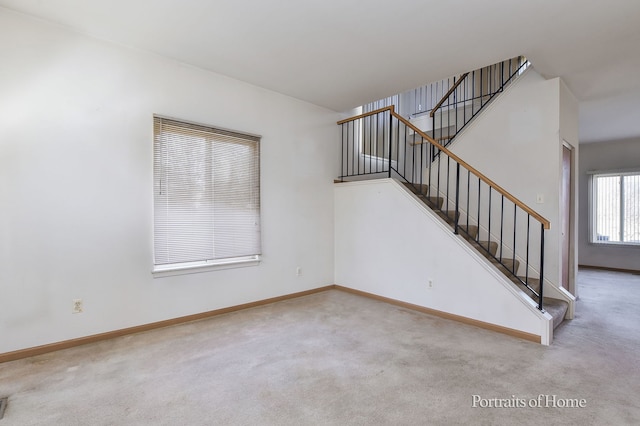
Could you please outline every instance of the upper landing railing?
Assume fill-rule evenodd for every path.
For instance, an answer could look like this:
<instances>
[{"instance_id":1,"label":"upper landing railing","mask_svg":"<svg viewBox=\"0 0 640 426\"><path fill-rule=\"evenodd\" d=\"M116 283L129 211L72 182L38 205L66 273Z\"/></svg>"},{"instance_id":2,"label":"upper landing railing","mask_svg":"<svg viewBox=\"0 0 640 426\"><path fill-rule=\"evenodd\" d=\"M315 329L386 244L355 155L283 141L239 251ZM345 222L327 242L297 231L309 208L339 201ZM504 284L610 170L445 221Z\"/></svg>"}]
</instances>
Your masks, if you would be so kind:
<instances>
[{"instance_id":1,"label":"upper landing railing","mask_svg":"<svg viewBox=\"0 0 640 426\"><path fill-rule=\"evenodd\" d=\"M449 145L457 134L466 127L469 122L483 110L495 96L502 92L513 79L524 72L530 64L526 58L520 56L505 61L460 75L450 88L429 112L431 120L432 136L440 141L443 146Z\"/></svg>"},{"instance_id":2,"label":"upper landing railing","mask_svg":"<svg viewBox=\"0 0 640 426\"><path fill-rule=\"evenodd\" d=\"M470 122L482 110L518 76L526 70L530 64L524 56L519 56L495 64L477 69L463 74L438 81L377 101L363 105L363 112L367 113L391 105L396 105L396 113L408 118L416 126L444 146L448 146L453 140Z\"/></svg>"}]
</instances>

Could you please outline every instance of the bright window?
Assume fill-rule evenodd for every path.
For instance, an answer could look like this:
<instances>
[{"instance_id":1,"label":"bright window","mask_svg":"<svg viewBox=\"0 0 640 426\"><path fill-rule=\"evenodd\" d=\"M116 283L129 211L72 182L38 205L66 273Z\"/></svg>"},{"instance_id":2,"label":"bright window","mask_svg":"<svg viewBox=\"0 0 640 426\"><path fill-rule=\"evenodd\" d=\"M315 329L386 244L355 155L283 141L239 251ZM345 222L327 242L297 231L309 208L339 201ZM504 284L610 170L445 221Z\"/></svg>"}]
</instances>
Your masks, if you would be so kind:
<instances>
[{"instance_id":1,"label":"bright window","mask_svg":"<svg viewBox=\"0 0 640 426\"><path fill-rule=\"evenodd\" d=\"M592 243L611 244L629 244L640 245L640 171L630 173L616 173L594 174L592 178L592 234L591 239Z\"/></svg>"},{"instance_id":2,"label":"bright window","mask_svg":"<svg viewBox=\"0 0 640 426\"><path fill-rule=\"evenodd\" d=\"M260 210L259 137L154 116L154 272L226 265L235 263L257 261L261 252L260 233Z\"/></svg>"}]
</instances>

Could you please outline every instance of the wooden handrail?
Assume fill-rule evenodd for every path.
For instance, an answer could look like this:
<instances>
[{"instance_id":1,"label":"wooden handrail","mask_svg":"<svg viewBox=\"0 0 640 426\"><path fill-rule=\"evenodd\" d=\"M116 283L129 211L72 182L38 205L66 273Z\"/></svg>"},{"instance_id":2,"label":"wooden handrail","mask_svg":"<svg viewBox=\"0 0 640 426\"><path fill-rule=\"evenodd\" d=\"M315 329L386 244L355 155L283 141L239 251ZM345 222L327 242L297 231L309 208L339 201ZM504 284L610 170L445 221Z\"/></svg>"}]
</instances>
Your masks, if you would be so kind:
<instances>
[{"instance_id":1,"label":"wooden handrail","mask_svg":"<svg viewBox=\"0 0 640 426\"><path fill-rule=\"evenodd\" d=\"M415 133L427 140L445 154L464 167L481 180L483 181L498 192L537 220L543 225L544 229L550 229L550 222L518 199L477 170L444 147L431 137L426 134L403 117L391 110L391 114L410 128L414 130Z\"/></svg>"},{"instance_id":2,"label":"wooden handrail","mask_svg":"<svg viewBox=\"0 0 640 426\"><path fill-rule=\"evenodd\" d=\"M469 72L467 72L459 76L458 80L441 99L430 112L430 117L433 117L437 109L439 109L442 105L469 74Z\"/></svg>"},{"instance_id":3,"label":"wooden handrail","mask_svg":"<svg viewBox=\"0 0 640 426\"><path fill-rule=\"evenodd\" d=\"M394 113L395 109L395 105L392 105L372 111L356 116L342 120L338 121L337 124L339 125L343 124L347 122L354 121L358 119L377 114L388 110L392 113Z\"/></svg>"},{"instance_id":4,"label":"wooden handrail","mask_svg":"<svg viewBox=\"0 0 640 426\"><path fill-rule=\"evenodd\" d=\"M448 140L453 138L453 136L443 136L441 137L435 138L436 141L439 142ZM420 141L415 141L414 140L413 145L420 145L423 143L422 140L418 140ZM430 141L427 142L431 143Z\"/></svg>"}]
</instances>

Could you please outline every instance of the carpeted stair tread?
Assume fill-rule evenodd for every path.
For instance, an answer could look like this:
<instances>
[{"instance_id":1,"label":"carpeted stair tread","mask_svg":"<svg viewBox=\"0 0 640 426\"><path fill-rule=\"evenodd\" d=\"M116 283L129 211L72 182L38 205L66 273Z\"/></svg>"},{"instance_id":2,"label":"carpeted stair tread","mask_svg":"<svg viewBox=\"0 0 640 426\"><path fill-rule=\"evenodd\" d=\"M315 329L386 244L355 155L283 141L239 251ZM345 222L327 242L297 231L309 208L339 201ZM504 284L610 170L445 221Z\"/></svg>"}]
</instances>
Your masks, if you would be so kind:
<instances>
[{"instance_id":1,"label":"carpeted stair tread","mask_svg":"<svg viewBox=\"0 0 640 426\"><path fill-rule=\"evenodd\" d=\"M519 261L515 259L515 268L513 267L514 265L514 261L513 259L503 258L501 262L501 264L499 259L491 259L492 263L498 267L500 269L504 271L505 270L511 273L514 271L517 273L519 266Z\"/></svg>"},{"instance_id":2,"label":"carpeted stair tread","mask_svg":"<svg viewBox=\"0 0 640 426\"><path fill-rule=\"evenodd\" d=\"M495 255L498 246L497 243L493 242L488 243L487 241L477 241L474 239L467 237L467 241L481 254L487 258L487 259L492 260ZM487 247L490 250L487 253ZM486 245L489 244L489 246Z\"/></svg>"},{"instance_id":3,"label":"carpeted stair tread","mask_svg":"<svg viewBox=\"0 0 640 426\"><path fill-rule=\"evenodd\" d=\"M564 319L569 306L567 302L559 299L543 297L543 309L549 313L553 318L553 329L557 328ZM520 289L521 289L535 301L537 301L537 297L532 294L530 290L523 285L516 277L511 277L512 281L517 284ZM539 293L540 281L538 278L533 278L529 277L528 282L529 286ZM518 277L523 281L525 281L526 277L520 276Z\"/></svg>"},{"instance_id":4,"label":"carpeted stair tread","mask_svg":"<svg viewBox=\"0 0 640 426\"><path fill-rule=\"evenodd\" d=\"M420 195L420 198L424 200L426 200L433 205L438 206L436 207L441 208L444 202L444 198L440 197L427 197L423 195Z\"/></svg>"},{"instance_id":5,"label":"carpeted stair tread","mask_svg":"<svg viewBox=\"0 0 640 426\"><path fill-rule=\"evenodd\" d=\"M402 182L402 184L406 187L412 192L419 195L423 195L428 193L428 185L424 184L419 184L407 182Z\"/></svg>"},{"instance_id":6,"label":"carpeted stair tread","mask_svg":"<svg viewBox=\"0 0 640 426\"><path fill-rule=\"evenodd\" d=\"M462 222L462 218L460 218L458 226L459 231L464 234L468 234L469 237L475 240L477 237L479 228L475 225L469 225L467 229L467 224ZM453 227L455 220L455 210L447 210L449 211L444 211L436 212L444 219Z\"/></svg>"},{"instance_id":7,"label":"carpeted stair tread","mask_svg":"<svg viewBox=\"0 0 640 426\"><path fill-rule=\"evenodd\" d=\"M444 213L451 222L452 222L455 220L455 216L456 214L455 210L447 210L449 211L445 211Z\"/></svg>"},{"instance_id":8,"label":"carpeted stair tread","mask_svg":"<svg viewBox=\"0 0 640 426\"><path fill-rule=\"evenodd\" d=\"M556 299L550 298L543 298L543 309L550 314L553 318L553 329L557 328L563 321L569 306L567 302L563 300Z\"/></svg>"},{"instance_id":9,"label":"carpeted stair tread","mask_svg":"<svg viewBox=\"0 0 640 426\"><path fill-rule=\"evenodd\" d=\"M540 284L540 280L537 278L533 278L529 277L529 278L522 276L517 277L524 282L527 282L530 287L539 294ZM528 294L530 294L530 290L529 290L519 281L515 278L513 278L513 281L521 287Z\"/></svg>"},{"instance_id":10,"label":"carpeted stair tread","mask_svg":"<svg viewBox=\"0 0 640 426\"><path fill-rule=\"evenodd\" d=\"M474 241L477 237L478 233L478 227L474 225L470 225L467 229L467 226L460 223L458 228L460 233Z\"/></svg>"},{"instance_id":11,"label":"carpeted stair tread","mask_svg":"<svg viewBox=\"0 0 640 426\"><path fill-rule=\"evenodd\" d=\"M496 255L498 248L498 243L496 242L491 241L491 242L481 240L476 242L478 244L485 250L487 250L488 249L490 253L494 256Z\"/></svg>"},{"instance_id":12,"label":"carpeted stair tread","mask_svg":"<svg viewBox=\"0 0 640 426\"><path fill-rule=\"evenodd\" d=\"M444 202L444 197L427 196L428 192L428 185L420 184L414 184L407 182L402 182L405 187L410 191L415 194L419 196L421 200L426 202L430 207L436 206L439 210L440 207L441 209Z\"/></svg>"}]
</instances>

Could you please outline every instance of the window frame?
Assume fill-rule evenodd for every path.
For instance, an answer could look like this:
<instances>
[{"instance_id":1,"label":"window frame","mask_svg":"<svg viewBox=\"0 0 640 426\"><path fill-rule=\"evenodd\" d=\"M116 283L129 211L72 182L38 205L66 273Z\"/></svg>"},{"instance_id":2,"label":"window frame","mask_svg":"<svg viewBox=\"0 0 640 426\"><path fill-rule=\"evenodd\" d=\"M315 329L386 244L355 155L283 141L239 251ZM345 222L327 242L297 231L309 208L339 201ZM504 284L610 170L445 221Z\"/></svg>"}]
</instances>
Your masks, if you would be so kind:
<instances>
[{"instance_id":1,"label":"window frame","mask_svg":"<svg viewBox=\"0 0 640 426\"><path fill-rule=\"evenodd\" d=\"M640 176L640 168L632 168L634 169L612 170L600 170L588 171L589 179L588 186L589 208L589 234L588 241L590 245L605 247L617 247L640 248L640 242L620 241L601 240L597 238L597 186L597 179L600 177L620 177L621 181L626 176ZM624 194L625 193L621 193L618 200L621 205ZM621 226L621 236L623 238L624 226ZM622 187L624 192L624 184ZM620 216L623 216L621 211Z\"/></svg>"},{"instance_id":2,"label":"window frame","mask_svg":"<svg viewBox=\"0 0 640 426\"><path fill-rule=\"evenodd\" d=\"M154 278L211 271L216 270L254 266L259 265L262 259L261 240L261 231L258 229L258 253L251 255L212 259L169 263L157 263L156 250L156 240L158 236L156 228L156 220L158 212L156 210L156 181L159 177L156 170L157 148L156 120L165 120L172 123L184 124L186 130L190 125L206 129L210 129L212 133L229 134L240 139L246 137L245 141L255 141L257 153L254 159L257 163L257 181L258 193L257 197L258 207L258 225L260 230L262 226L261 201L262 190L261 181L261 136L227 129L218 126L214 126L181 119L154 114L153 119L152 144L153 163L152 167L153 181L152 214L153 218L152 235L152 266L151 271ZM212 163L210 167L213 172L214 167Z\"/></svg>"}]
</instances>

